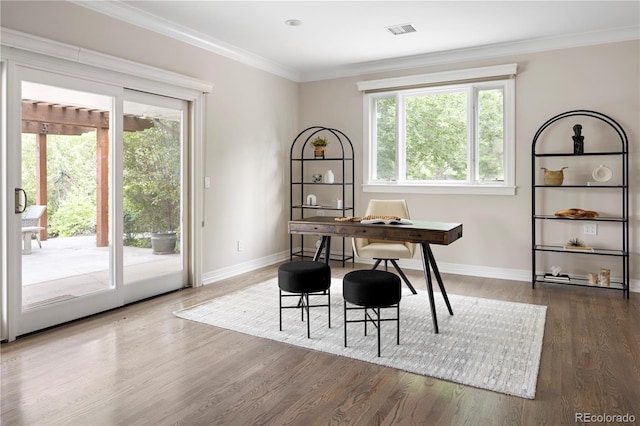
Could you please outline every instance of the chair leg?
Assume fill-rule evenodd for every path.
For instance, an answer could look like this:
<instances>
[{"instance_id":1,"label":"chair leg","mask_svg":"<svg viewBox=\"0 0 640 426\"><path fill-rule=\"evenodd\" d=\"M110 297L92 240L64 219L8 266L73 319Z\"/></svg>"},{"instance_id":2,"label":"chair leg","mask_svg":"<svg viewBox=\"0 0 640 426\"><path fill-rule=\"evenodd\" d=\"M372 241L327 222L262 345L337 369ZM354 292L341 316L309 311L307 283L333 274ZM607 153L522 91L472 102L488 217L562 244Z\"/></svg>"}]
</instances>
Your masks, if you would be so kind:
<instances>
[{"instance_id":1,"label":"chair leg","mask_svg":"<svg viewBox=\"0 0 640 426\"><path fill-rule=\"evenodd\" d=\"M327 296L328 318L328 328L331 328L331 304L330 293L330 289L328 289L327 292Z\"/></svg>"},{"instance_id":2,"label":"chair leg","mask_svg":"<svg viewBox=\"0 0 640 426\"><path fill-rule=\"evenodd\" d=\"M400 343L400 308L399 303L398 301L397 308L397 345L401 344Z\"/></svg>"},{"instance_id":3,"label":"chair leg","mask_svg":"<svg viewBox=\"0 0 640 426\"><path fill-rule=\"evenodd\" d=\"M307 321L307 333L309 339L310 337L310 322L309 303L309 295L307 292L305 295L306 303Z\"/></svg>"},{"instance_id":4,"label":"chair leg","mask_svg":"<svg viewBox=\"0 0 640 426\"><path fill-rule=\"evenodd\" d=\"M390 259L390 260L397 271L398 273L409 288L413 294L417 294L417 292L408 279L395 260L396 259Z\"/></svg>"},{"instance_id":5,"label":"chair leg","mask_svg":"<svg viewBox=\"0 0 640 426\"><path fill-rule=\"evenodd\" d=\"M347 346L347 312L346 301L343 300L344 314L344 343L345 349Z\"/></svg>"},{"instance_id":6,"label":"chair leg","mask_svg":"<svg viewBox=\"0 0 640 426\"><path fill-rule=\"evenodd\" d=\"M283 290L279 287L279 330L283 331L283 315L282 311L286 309L299 309L302 323L306 321L307 337L310 338L310 307L327 307L328 323L328 328L331 328L331 305L330 288L322 292L315 293L312 295L317 296L327 295L327 300L326 304L319 304L320 301L312 306L310 303L310 293L300 293L296 292L292 294L283 294ZM297 297L297 305L284 304L282 300L288 297Z\"/></svg>"},{"instance_id":7,"label":"chair leg","mask_svg":"<svg viewBox=\"0 0 640 426\"><path fill-rule=\"evenodd\" d=\"M279 330L282 331L282 291L283 290L279 289Z\"/></svg>"},{"instance_id":8,"label":"chair leg","mask_svg":"<svg viewBox=\"0 0 640 426\"><path fill-rule=\"evenodd\" d=\"M36 240L38 244L39 248L42 248L41 243L41 241L37 233L35 234L36 236Z\"/></svg>"},{"instance_id":9,"label":"chair leg","mask_svg":"<svg viewBox=\"0 0 640 426\"><path fill-rule=\"evenodd\" d=\"M368 324L367 317L367 309L366 306L363 310L364 314L364 335L367 336L367 322Z\"/></svg>"},{"instance_id":10,"label":"chair leg","mask_svg":"<svg viewBox=\"0 0 640 426\"><path fill-rule=\"evenodd\" d=\"M375 259L376 261L373 266L372 269L373 270L374 270L378 267L382 260L383 259Z\"/></svg>"}]
</instances>

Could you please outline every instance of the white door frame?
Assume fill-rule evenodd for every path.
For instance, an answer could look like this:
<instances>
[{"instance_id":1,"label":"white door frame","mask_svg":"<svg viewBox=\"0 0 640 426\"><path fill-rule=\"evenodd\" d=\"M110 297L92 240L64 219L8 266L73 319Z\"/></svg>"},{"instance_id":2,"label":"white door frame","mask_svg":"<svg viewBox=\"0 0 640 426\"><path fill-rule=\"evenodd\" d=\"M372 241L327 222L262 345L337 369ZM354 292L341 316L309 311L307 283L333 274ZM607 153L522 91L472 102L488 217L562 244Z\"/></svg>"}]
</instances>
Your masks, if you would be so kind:
<instances>
[{"instance_id":1,"label":"white door frame","mask_svg":"<svg viewBox=\"0 0 640 426\"><path fill-rule=\"evenodd\" d=\"M45 39L5 28L0 28L2 75L1 85L2 110L2 151L0 157L2 173L0 177L1 190L0 239L2 289L0 299L0 340L13 341L19 334L17 321L21 308L21 299L10 290L9 279L16 279L13 270L19 269L20 262L15 260L17 255L8 256L21 243L17 219L14 210L14 184L20 181L19 173L11 163L16 154L8 140L21 132L20 121L13 118L20 115L19 106L20 91L14 76L14 67L18 65L126 88L182 99L190 102L189 113L190 138L189 143L189 165L191 172L189 179L189 231L191 235L189 247L188 278L192 286L202 286L202 238L203 214L204 150L205 94L211 91L213 87L211 83L74 46Z\"/></svg>"}]
</instances>

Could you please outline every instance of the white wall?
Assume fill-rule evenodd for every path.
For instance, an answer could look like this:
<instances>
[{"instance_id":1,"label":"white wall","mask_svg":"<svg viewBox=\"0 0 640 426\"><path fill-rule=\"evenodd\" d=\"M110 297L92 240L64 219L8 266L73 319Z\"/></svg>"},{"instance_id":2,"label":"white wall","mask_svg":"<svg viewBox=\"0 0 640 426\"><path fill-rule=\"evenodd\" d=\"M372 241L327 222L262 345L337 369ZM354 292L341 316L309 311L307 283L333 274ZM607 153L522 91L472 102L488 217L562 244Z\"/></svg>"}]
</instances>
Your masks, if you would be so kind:
<instances>
[{"instance_id":1,"label":"white wall","mask_svg":"<svg viewBox=\"0 0 640 426\"><path fill-rule=\"evenodd\" d=\"M289 240L286 227L288 195L287 174L289 146L298 129L298 85L293 82L143 29L119 21L67 2L3 2L1 22L4 27L130 60L212 82L214 86L212 93L207 96L206 108L205 173L212 178L212 188L205 191L203 242L203 270L205 283L268 262L288 251ZM236 251L239 238L244 241L244 251Z\"/></svg>"},{"instance_id":2,"label":"white wall","mask_svg":"<svg viewBox=\"0 0 640 426\"><path fill-rule=\"evenodd\" d=\"M449 247L434 247L434 253L445 270L491 275L502 274L516 278L530 276L531 260L531 219L530 158L532 138L537 128L549 118L564 111L575 109L592 109L611 116L624 127L629 136L631 157L631 196L632 236L631 277L637 281L640 277L640 198L640 184L637 172L640 166L640 150L638 140L640 133L639 41L626 42L537 53L485 60L305 83L300 86L300 126L322 124L342 129L354 142L357 158L362 158L363 147L362 112L362 95L356 88L357 81L508 63L518 63L518 74L516 82L516 172L517 196L426 195L398 194L397 198L407 198L413 217L464 223L464 237ZM356 215L363 213L370 198L396 198L394 194L360 193L356 194ZM356 162L356 190L362 182L362 162ZM594 265L582 265L585 274Z\"/></svg>"}]
</instances>

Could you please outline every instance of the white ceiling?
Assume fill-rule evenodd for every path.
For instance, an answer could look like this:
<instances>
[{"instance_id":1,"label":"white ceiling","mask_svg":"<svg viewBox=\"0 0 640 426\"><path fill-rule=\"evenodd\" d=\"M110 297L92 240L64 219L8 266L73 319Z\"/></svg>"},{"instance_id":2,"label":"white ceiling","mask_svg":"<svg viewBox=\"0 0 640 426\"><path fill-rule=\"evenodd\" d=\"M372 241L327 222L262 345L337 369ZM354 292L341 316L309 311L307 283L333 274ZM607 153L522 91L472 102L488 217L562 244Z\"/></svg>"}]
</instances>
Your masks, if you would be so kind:
<instances>
[{"instance_id":1,"label":"white ceiling","mask_svg":"<svg viewBox=\"0 0 640 426\"><path fill-rule=\"evenodd\" d=\"M119 1L99 2L76 0L75 3L146 28L166 34L298 81L305 81L368 72L478 57L640 38L640 1L303 1ZM411 23L418 32L394 36L384 27ZM287 26L284 22L290 19L302 20L301 26Z\"/></svg>"}]
</instances>

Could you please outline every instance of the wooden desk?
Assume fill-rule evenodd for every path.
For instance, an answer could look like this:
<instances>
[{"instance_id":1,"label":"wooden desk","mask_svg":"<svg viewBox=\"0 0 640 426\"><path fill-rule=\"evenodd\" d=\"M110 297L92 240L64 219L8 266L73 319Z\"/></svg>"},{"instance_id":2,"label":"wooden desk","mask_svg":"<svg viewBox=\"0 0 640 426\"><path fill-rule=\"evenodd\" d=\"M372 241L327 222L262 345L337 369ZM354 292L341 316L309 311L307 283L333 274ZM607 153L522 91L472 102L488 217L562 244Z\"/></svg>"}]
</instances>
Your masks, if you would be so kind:
<instances>
[{"instance_id":1,"label":"wooden desk","mask_svg":"<svg viewBox=\"0 0 640 426\"><path fill-rule=\"evenodd\" d=\"M363 224L356 222L337 222L334 217L319 216L289 221L289 234L309 234L322 236L321 243L314 254L314 260L318 260L324 248L326 262L329 262L331 236L376 239L394 241L405 241L419 244L421 248L423 264L435 333L439 333L436 315L432 280L430 270L432 268L450 314L454 315L439 271L431 249L430 244L448 245L462 237L462 224L414 220L412 225L397 225Z\"/></svg>"}]
</instances>

